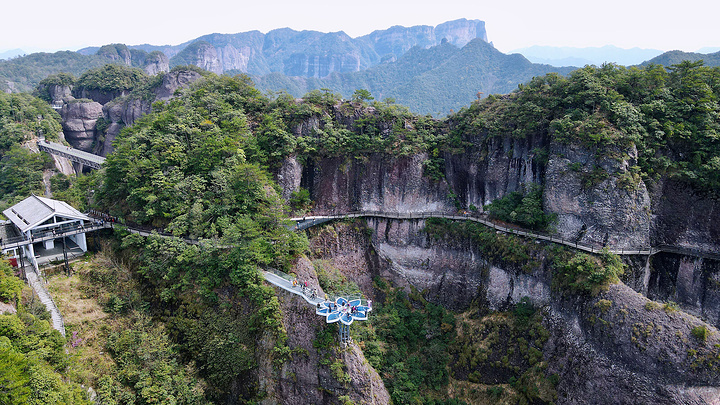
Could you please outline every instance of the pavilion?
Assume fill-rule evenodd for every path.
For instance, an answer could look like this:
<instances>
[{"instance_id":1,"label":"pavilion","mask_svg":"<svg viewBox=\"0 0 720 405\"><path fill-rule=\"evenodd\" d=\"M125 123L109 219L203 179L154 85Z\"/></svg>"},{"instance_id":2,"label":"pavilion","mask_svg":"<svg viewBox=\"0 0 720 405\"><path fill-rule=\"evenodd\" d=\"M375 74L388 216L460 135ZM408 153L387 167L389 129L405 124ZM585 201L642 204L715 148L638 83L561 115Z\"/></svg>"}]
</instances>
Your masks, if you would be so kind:
<instances>
[{"instance_id":1,"label":"pavilion","mask_svg":"<svg viewBox=\"0 0 720 405\"><path fill-rule=\"evenodd\" d=\"M64 202L38 196L34 194L2 212L8 220L3 224L2 235L3 253L12 260L19 261L28 260L37 271L40 264L50 261L77 255L87 251L87 246L85 230L92 222L91 218Z\"/></svg>"}]
</instances>

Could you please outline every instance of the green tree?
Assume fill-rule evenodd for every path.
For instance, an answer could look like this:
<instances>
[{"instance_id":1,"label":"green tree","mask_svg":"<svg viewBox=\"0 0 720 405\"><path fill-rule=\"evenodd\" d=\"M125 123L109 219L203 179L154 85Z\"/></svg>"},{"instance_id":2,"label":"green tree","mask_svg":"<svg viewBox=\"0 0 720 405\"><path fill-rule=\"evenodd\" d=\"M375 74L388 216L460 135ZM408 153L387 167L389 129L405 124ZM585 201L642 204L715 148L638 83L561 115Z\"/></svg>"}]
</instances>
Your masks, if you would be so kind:
<instances>
[{"instance_id":1,"label":"green tree","mask_svg":"<svg viewBox=\"0 0 720 405\"><path fill-rule=\"evenodd\" d=\"M368 90L364 89L356 89L352 97L352 101L357 102L362 102L374 100L374 98ZM390 103L388 102L388 104L392 104Z\"/></svg>"}]
</instances>

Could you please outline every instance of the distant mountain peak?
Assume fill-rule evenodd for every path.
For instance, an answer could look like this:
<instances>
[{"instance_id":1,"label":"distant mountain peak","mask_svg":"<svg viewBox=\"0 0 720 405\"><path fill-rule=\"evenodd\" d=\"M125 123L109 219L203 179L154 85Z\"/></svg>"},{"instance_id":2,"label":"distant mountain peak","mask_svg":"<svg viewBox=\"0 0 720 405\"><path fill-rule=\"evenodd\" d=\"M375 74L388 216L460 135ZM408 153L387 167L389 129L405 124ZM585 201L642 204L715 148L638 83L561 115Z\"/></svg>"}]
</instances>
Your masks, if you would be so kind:
<instances>
[{"instance_id":1,"label":"distant mountain peak","mask_svg":"<svg viewBox=\"0 0 720 405\"><path fill-rule=\"evenodd\" d=\"M604 63L615 63L626 66L635 65L662 54L662 51L654 49L642 49L637 47L629 49L620 48L613 45L607 45L600 47L566 47L544 46L535 45L529 47L513 50L512 53L520 53L534 63L540 63L549 64L555 66L583 66L589 64L600 66Z\"/></svg>"}]
</instances>

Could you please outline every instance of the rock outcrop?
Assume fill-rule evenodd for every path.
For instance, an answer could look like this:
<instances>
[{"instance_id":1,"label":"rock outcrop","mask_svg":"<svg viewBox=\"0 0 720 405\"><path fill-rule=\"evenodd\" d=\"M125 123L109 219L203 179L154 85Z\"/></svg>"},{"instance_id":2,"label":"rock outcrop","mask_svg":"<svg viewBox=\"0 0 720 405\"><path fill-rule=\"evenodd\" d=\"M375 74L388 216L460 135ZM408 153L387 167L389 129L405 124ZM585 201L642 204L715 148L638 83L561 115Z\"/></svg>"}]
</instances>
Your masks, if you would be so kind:
<instances>
[{"instance_id":1,"label":"rock outcrop","mask_svg":"<svg viewBox=\"0 0 720 405\"><path fill-rule=\"evenodd\" d=\"M652 198L652 211L654 218L652 229L652 239L655 244L679 246L691 249L720 252L720 201L715 197L680 182L669 180L663 180L653 187Z\"/></svg>"},{"instance_id":2,"label":"rock outcrop","mask_svg":"<svg viewBox=\"0 0 720 405\"><path fill-rule=\"evenodd\" d=\"M196 41L185 48L171 59L172 66L192 64L206 70L220 75L223 71L222 65L219 58L217 50L213 45L205 41Z\"/></svg>"},{"instance_id":3,"label":"rock outcrop","mask_svg":"<svg viewBox=\"0 0 720 405\"><path fill-rule=\"evenodd\" d=\"M49 85L48 88L48 92L51 99L51 103L54 105L62 105L64 99L72 96L72 86L64 85Z\"/></svg>"},{"instance_id":4,"label":"rock outcrop","mask_svg":"<svg viewBox=\"0 0 720 405\"><path fill-rule=\"evenodd\" d=\"M161 52L157 51L152 51L145 59L143 69L146 74L153 76L165 72L169 72L169 59L166 55Z\"/></svg>"},{"instance_id":5,"label":"rock outcrop","mask_svg":"<svg viewBox=\"0 0 720 405\"><path fill-rule=\"evenodd\" d=\"M75 148L89 152L92 152L96 139L96 124L98 119L103 116L103 105L94 101L70 100L68 103L64 104L61 111L61 115L63 119L63 131L66 140Z\"/></svg>"},{"instance_id":6,"label":"rock outcrop","mask_svg":"<svg viewBox=\"0 0 720 405\"><path fill-rule=\"evenodd\" d=\"M65 102L69 103L64 106L61 114L63 118L63 126L66 138L74 147L106 157L113 150L112 143L123 128L132 124L142 116L151 112L153 101L166 101L172 98L177 90L187 86L202 77L200 73L190 70L177 70L163 76L162 83L153 90L154 97L149 99L129 96L123 96L112 98L104 104L95 101L91 102L79 100L75 100L71 97L65 97ZM104 93L92 95L102 101L112 96ZM96 127L98 119L103 119L103 127L98 131Z\"/></svg>"},{"instance_id":7,"label":"rock outcrop","mask_svg":"<svg viewBox=\"0 0 720 405\"><path fill-rule=\"evenodd\" d=\"M158 88L154 90L155 97L155 101L166 101L173 97L177 90L188 86L202 77L200 73L190 70L177 70L164 76L162 83Z\"/></svg>"},{"instance_id":8,"label":"rock outcrop","mask_svg":"<svg viewBox=\"0 0 720 405\"><path fill-rule=\"evenodd\" d=\"M633 145L632 150L623 151L629 157L625 159L618 159L610 157L599 157L595 152L579 146L554 143L550 147L551 154L545 175L544 203L547 211L557 214L557 231L561 237L581 243L611 246L618 249L647 247L651 245L650 234L651 221L650 198L644 183L640 182L634 183L628 168L634 166L638 153ZM623 178L629 179L623 184Z\"/></svg>"}]
</instances>

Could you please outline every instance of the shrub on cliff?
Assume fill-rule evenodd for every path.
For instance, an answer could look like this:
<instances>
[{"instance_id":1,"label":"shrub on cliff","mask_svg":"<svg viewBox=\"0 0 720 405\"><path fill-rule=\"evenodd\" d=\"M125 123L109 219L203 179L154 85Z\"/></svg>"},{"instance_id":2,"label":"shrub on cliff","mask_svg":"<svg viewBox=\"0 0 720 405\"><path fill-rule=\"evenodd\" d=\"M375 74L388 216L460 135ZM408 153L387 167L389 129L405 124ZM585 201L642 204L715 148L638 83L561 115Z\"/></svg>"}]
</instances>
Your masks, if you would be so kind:
<instances>
[{"instance_id":1,"label":"shrub on cliff","mask_svg":"<svg viewBox=\"0 0 720 405\"><path fill-rule=\"evenodd\" d=\"M554 222L556 215L552 214L546 214L543 210L542 206L543 198L543 189L538 185L533 184L529 185L524 185L522 191L518 191L512 192L484 207L489 213L491 217L507 222L514 223L533 230L545 230Z\"/></svg>"},{"instance_id":2,"label":"shrub on cliff","mask_svg":"<svg viewBox=\"0 0 720 405\"><path fill-rule=\"evenodd\" d=\"M605 250L598 256L593 256L583 253L570 254L569 252L562 252L554 256L553 261L554 276L553 281L553 286L560 290L574 293L595 295L612 283L618 282L626 267L617 255L612 254Z\"/></svg>"}]
</instances>

